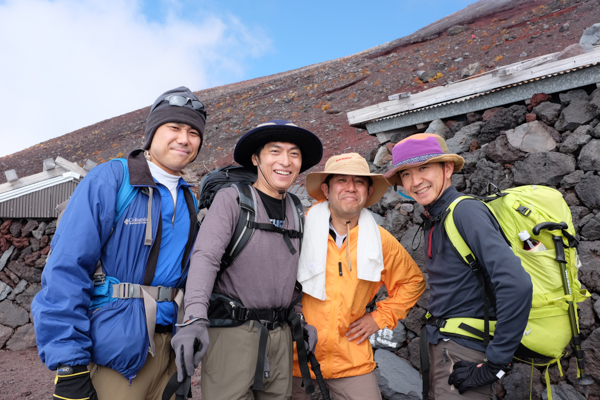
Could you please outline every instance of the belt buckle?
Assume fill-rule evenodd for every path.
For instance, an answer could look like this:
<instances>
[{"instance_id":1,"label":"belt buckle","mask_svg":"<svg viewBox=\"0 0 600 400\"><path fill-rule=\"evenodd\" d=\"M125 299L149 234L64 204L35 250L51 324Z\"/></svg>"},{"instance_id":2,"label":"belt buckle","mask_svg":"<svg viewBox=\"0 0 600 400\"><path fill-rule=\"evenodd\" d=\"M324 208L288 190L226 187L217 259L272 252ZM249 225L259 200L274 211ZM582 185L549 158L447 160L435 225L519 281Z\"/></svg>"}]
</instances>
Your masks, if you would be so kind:
<instances>
[{"instance_id":1,"label":"belt buckle","mask_svg":"<svg viewBox=\"0 0 600 400\"><path fill-rule=\"evenodd\" d=\"M172 290L170 287L158 286L158 293L156 301L159 302L168 302L172 301Z\"/></svg>"}]
</instances>

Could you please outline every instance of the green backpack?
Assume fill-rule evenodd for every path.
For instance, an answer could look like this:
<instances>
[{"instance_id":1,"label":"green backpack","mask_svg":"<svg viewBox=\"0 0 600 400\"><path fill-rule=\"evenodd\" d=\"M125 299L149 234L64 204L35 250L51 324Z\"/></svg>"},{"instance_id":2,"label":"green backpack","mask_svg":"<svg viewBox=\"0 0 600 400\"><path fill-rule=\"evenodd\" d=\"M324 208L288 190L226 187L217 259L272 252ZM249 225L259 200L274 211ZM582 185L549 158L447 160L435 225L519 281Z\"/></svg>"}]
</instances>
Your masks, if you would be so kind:
<instances>
[{"instance_id":1,"label":"green backpack","mask_svg":"<svg viewBox=\"0 0 600 400\"><path fill-rule=\"evenodd\" d=\"M472 268L486 292L486 304L488 299L495 305L493 295L486 286L474 255L456 228L453 217L453 210L462 201L471 200L482 201L489 209L501 227L502 233L514 252L521 260L522 266L531 277L533 288L532 306L527 326L514 359L532 364L548 366L556 362L562 376L559 360L572 339L578 366L578 378L584 379L583 354L580 344L577 310L577 304L591 296L587 290L582 290L578 277L579 260L576 247L578 243L572 221L571 213L560 192L552 188L536 185L507 189L485 198L462 196L458 198L448 207L444 221L445 230L454 248L464 261ZM487 341L494 331L495 321L491 321L486 319L462 318L447 319L444 327L440 331L449 334ZM517 234L526 229L531 236L543 244L548 250L527 252ZM543 364L535 364L534 358L551 359ZM550 391L549 374L546 368L546 378L549 395Z\"/></svg>"}]
</instances>

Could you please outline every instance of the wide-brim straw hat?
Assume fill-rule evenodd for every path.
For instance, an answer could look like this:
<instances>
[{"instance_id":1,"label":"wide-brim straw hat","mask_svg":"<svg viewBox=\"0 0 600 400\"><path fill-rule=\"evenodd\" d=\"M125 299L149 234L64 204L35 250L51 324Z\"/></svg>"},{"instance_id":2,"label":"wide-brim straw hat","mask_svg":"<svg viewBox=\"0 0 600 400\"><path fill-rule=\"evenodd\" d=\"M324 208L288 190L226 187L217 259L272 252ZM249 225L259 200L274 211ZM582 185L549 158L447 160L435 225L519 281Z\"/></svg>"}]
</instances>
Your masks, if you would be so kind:
<instances>
[{"instance_id":1,"label":"wide-brim straw hat","mask_svg":"<svg viewBox=\"0 0 600 400\"><path fill-rule=\"evenodd\" d=\"M373 193L368 198L364 207L369 207L376 203L383 197L389 186L383 175L371 173L367 162L363 157L356 153L348 153L331 157L325 165L324 171L320 172L309 173L306 178L306 189L308 194L313 198L317 200L325 200L326 198L320 186L330 174L362 176L369 177L373 180Z\"/></svg>"},{"instance_id":2,"label":"wide-brim straw hat","mask_svg":"<svg viewBox=\"0 0 600 400\"><path fill-rule=\"evenodd\" d=\"M420 133L408 137L396 144L392 150L393 164L393 168L383 175L391 185L402 185L402 181L399 174L402 170L432 162L454 162L454 172L460 171L464 165L465 159L457 154L449 153L448 147L445 141L441 136L430 133Z\"/></svg>"},{"instance_id":3,"label":"wide-brim straw hat","mask_svg":"<svg viewBox=\"0 0 600 400\"><path fill-rule=\"evenodd\" d=\"M296 145L300 148L302 158L301 173L317 164L321 161L323 150L322 144L320 140L315 134L288 121L284 120L274 120L262 123L242 136L237 143L234 152L234 160L238 163L246 168L256 172L257 168L252 164L252 156L257 149L271 142L281 142L292 143Z\"/></svg>"}]
</instances>

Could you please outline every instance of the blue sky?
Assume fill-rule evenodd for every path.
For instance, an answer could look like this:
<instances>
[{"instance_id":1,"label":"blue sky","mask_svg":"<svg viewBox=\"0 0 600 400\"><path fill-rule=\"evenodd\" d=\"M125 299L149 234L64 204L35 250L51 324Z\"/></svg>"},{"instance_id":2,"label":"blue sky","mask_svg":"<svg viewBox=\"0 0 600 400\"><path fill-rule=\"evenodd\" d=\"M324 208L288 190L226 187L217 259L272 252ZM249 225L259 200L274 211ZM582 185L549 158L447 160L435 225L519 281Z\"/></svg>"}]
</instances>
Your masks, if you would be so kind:
<instances>
[{"instance_id":1,"label":"blue sky","mask_svg":"<svg viewBox=\"0 0 600 400\"><path fill-rule=\"evenodd\" d=\"M0 68L0 137L2 141L0 156L10 154L44 141L119 115L150 105L159 94L170 88L185 85L194 91L285 71L353 54L407 35L474 2L470 0L408 0L348 1L204 0L0 0L0 54L4 55Z\"/></svg>"},{"instance_id":2,"label":"blue sky","mask_svg":"<svg viewBox=\"0 0 600 400\"><path fill-rule=\"evenodd\" d=\"M253 60L245 66L245 79L260 77L350 55L408 35L425 26L476 2L475 0L416 0L340 1L321 1L245 0L217 1L184 0L179 2L182 14L201 19L207 15L237 18L252 31L263 33L265 38L265 53ZM165 23L168 12L167 4L172 3L164 0L152 0L144 2L143 11L148 19L160 23Z\"/></svg>"}]
</instances>

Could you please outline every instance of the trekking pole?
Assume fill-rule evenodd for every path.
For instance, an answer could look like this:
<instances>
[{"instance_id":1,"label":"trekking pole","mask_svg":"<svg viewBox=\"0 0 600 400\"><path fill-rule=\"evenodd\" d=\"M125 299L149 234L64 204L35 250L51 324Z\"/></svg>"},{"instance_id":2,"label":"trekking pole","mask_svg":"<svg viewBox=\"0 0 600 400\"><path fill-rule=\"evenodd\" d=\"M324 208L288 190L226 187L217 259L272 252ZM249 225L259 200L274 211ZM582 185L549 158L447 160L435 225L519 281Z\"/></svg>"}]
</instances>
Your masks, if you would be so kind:
<instances>
[{"instance_id":1,"label":"trekking pole","mask_svg":"<svg viewBox=\"0 0 600 400\"><path fill-rule=\"evenodd\" d=\"M575 310L575 306L573 300L568 300L568 312L572 337L572 344L574 348L577 362L577 366L580 372L580 376L577 380L576 383L582 386L587 399L588 391L588 386L592 384L593 380L585 375L584 368L584 354L581 348L581 339L577 325L577 318ZM567 263L565 256L563 238L553 234L552 236L555 246L556 260L560 265L563 288L565 295L571 296L572 295L566 263ZM556 223L552 222L544 222L535 226L532 231L534 235L538 236L541 230L546 230L550 231L557 230L566 230L568 227L565 222Z\"/></svg>"},{"instance_id":2,"label":"trekking pole","mask_svg":"<svg viewBox=\"0 0 600 400\"><path fill-rule=\"evenodd\" d=\"M312 369L314 373L320 390L323 398L323 400L331 400L328 389L324 380L320 367L320 365L317 360L315 355L311 352L307 352L309 361L311 365L311 369Z\"/></svg>"}]
</instances>

